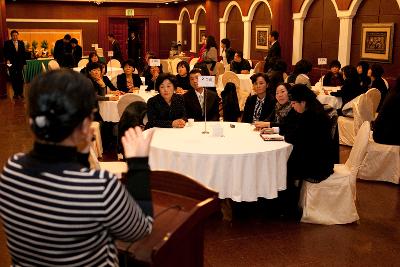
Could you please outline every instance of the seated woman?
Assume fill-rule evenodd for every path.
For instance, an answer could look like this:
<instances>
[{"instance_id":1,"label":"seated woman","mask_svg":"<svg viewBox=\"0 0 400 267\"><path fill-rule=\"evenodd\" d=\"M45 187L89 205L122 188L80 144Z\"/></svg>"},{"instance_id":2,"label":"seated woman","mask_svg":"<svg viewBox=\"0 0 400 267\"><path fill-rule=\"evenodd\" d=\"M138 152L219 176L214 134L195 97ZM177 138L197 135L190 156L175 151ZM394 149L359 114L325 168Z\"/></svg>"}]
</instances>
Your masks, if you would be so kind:
<instances>
[{"instance_id":1,"label":"seated woman","mask_svg":"<svg viewBox=\"0 0 400 267\"><path fill-rule=\"evenodd\" d=\"M371 83L371 79L372 78L368 77L369 63L368 63L364 61L360 61L357 65L356 67L359 79L360 85L362 89L363 93L365 93L368 89L368 88Z\"/></svg>"},{"instance_id":2,"label":"seated woman","mask_svg":"<svg viewBox=\"0 0 400 267\"><path fill-rule=\"evenodd\" d=\"M184 94L187 91L191 89L190 80L189 76L190 68L189 64L185 61L182 61L177 64L177 72L178 74L176 75L177 83L177 88L176 93L180 94Z\"/></svg>"},{"instance_id":3,"label":"seated woman","mask_svg":"<svg viewBox=\"0 0 400 267\"><path fill-rule=\"evenodd\" d=\"M344 81L342 86L341 89L336 92L331 92L330 95L340 97L342 97L342 101L343 103L342 108L347 103L352 100L356 97L363 93L362 89L360 85L358 74L356 68L350 65L349 65L342 68L342 73ZM325 93L328 94L327 90ZM341 110L338 112L341 113Z\"/></svg>"},{"instance_id":4,"label":"seated woman","mask_svg":"<svg viewBox=\"0 0 400 267\"><path fill-rule=\"evenodd\" d=\"M276 101L275 108L269 117L264 121L259 121L255 122L255 127L258 129L266 128L279 127L279 132L282 136L287 132L287 128L297 119L297 114L292 107L290 102L288 93L291 88L291 85L287 83L282 83L277 86L276 92Z\"/></svg>"},{"instance_id":5,"label":"seated woman","mask_svg":"<svg viewBox=\"0 0 400 267\"><path fill-rule=\"evenodd\" d=\"M373 137L375 142L383 144L392 145L400 145L400 126L399 122L400 114L400 77L397 78L395 87L391 89L389 93L384 101L377 118L373 125Z\"/></svg>"},{"instance_id":6,"label":"seated woman","mask_svg":"<svg viewBox=\"0 0 400 267\"><path fill-rule=\"evenodd\" d=\"M100 61L98 56L96 52L94 51L93 51L89 53L88 60L89 61L86 66L86 67L82 68L80 72L81 73L86 75L88 74L87 67L87 66L89 63L93 63L95 62L99 63L99 61Z\"/></svg>"},{"instance_id":7,"label":"seated woman","mask_svg":"<svg viewBox=\"0 0 400 267\"><path fill-rule=\"evenodd\" d=\"M122 63L122 67L124 71L124 73L118 75L117 78L117 84L118 90L125 92L132 92L135 90L139 90L139 88L142 84L142 82L139 75L138 74L134 74L135 69L134 62L131 60L127 60Z\"/></svg>"},{"instance_id":8,"label":"seated woman","mask_svg":"<svg viewBox=\"0 0 400 267\"><path fill-rule=\"evenodd\" d=\"M6 230L10 253L14 265L23 266L72 266L78 263L90 266L110 265L118 267L118 258L115 240L138 240L151 232L153 213L149 177L148 154L152 133L143 138L140 128L130 129L122 140L128 164L127 190L118 180L116 176L107 171L93 170L89 169L88 155L93 136L91 125L95 108L96 96L91 82L80 74L70 70L63 69L49 72L39 76L32 82L29 94L28 114L30 126L35 138L35 142L31 151L27 153L18 153L11 157L3 170L0 182L0 206L2 221Z\"/></svg>"},{"instance_id":9,"label":"seated woman","mask_svg":"<svg viewBox=\"0 0 400 267\"><path fill-rule=\"evenodd\" d=\"M338 86L342 86L343 82L343 78L340 72L341 66L340 62L337 60L332 60L329 65L330 71L327 73L325 75L323 79L323 86L332 86L336 87Z\"/></svg>"},{"instance_id":10,"label":"seated woman","mask_svg":"<svg viewBox=\"0 0 400 267\"><path fill-rule=\"evenodd\" d=\"M312 63L307 60L303 59L301 59L301 60L297 62L294 68L294 70L292 74L288 76L287 82L293 84L303 84L307 85L307 87L311 89L311 82L309 76L308 78L308 73L310 73L312 69Z\"/></svg>"},{"instance_id":11,"label":"seated woman","mask_svg":"<svg viewBox=\"0 0 400 267\"><path fill-rule=\"evenodd\" d=\"M147 110L148 119L148 123L146 124L146 128L158 127L165 128L183 128L186 123L186 116L184 100L182 96L174 93L176 86L176 80L174 76L170 74L167 73L159 75L156 81L156 85L157 89L160 93L153 97L148 100L147 104L148 112Z\"/></svg>"},{"instance_id":12,"label":"seated woman","mask_svg":"<svg viewBox=\"0 0 400 267\"><path fill-rule=\"evenodd\" d=\"M151 66L150 68L150 72L151 76L146 76L145 78L145 82L148 87L147 87L146 91L154 90L158 90L156 83L157 78L162 72L163 74L162 65L159 66Z\"/></svg>"},{"instance_id":13,"label":"seated woman","mask_svg":"<svg viewBox=\"0 0 400 267\"><path fill-rule=\"evenodd\" d=\"M273 96L269 93L267 91L269 80L268 76L264 73L257 73L252 76L253 86L256 94L248 97L245 104L243 113L242 122L248 123L252 123L258 121L262 121L269 117L273 110L275 105L275 100Z\"/></svg>"},{"instance_id":14,"label":"seated woman","mask_svg":"<svg viewBox=\"0 0 400 267\"><path fill-rule=\"evenodd\" d=\"M382 77L384 73L384 71L383 67L379 64L373 64L368 71L368 75L372 81L370 86L368 87L371 88L375 88L379 90L381 94L381 97L379 105L377 109L378 113L383 103L388 92L388 89L385 82Z\"/></svg>"}]
</instances>

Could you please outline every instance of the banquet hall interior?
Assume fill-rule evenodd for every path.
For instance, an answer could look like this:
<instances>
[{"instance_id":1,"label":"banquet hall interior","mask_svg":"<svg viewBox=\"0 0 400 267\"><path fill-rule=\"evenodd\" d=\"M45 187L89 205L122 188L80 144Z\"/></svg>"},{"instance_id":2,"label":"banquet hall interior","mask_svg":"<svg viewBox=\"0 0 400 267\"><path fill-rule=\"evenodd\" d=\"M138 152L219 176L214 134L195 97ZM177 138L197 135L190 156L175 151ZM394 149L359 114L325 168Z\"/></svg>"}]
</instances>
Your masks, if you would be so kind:
<instances>
[{"instance_id":1,"label":"banquet hall interior","mask_svg":"<svg viewBox=\"0 0 400 267\"><path fill-rule=\"evenodd\" d=\"M128 247L138 253L153 253L153 258L141 266L167 266L399 266L400 247L400 145L380 144L374 138L369 126L379 116L375 109L385 101L377 89L367 88L352 104L352 114L348 116L342 98L330 93L340 91L340 85L325 86L324 79L330 71L330 63L338 59L340 67L359 66L361 61L381 66L388 96L397 88L396 81L400 74L400 0L115 0L0 0L0 166L4 166L12 155L20 152L29 153L34 140L28 117L28 99L31 82L54 69L69 68L82 73L91 52L96 52L99 60L107 65L106 75L116 88L118 79L125 71L125 60L132 59L139 76L147 63L178 76L178 63L185 60L190 69L198 67L204 36L215 37L218 60L207 64L219 102L219 114L225 113L223 96L229 82L236 86L238 106L241 113L246 112L247 101L256 91L250 78L252 74L276 70L266 67L275 41L280 45L279 61L285 64L283 72L292 75L301 60L306 59L313 66L304 75L320 103L332 106L337 118L335 140L338 154L333 175L338 175L336 165L348 169L347 200L325 201L340 194L344 186L338 182L324 185L331 177L319 183L303 182L300 199L303 211L302 220L277 215L278 191L286 189L286 163L293 146L283 141L262 141L259 133L241 126L241 119L228 123L226 119L208 124L211 139L204 140L203 121L188 122L175 137L169 137L170 129L156 129L150 151L149 164L152 170L173 171L193 179L175 184L182 192L182 204L205 195L214 200L207 204L201 198L184 221L175 224L173 217L168 221L156 216L152 235L160 234L166 228L169 232L152 247L144 242ZM122 103L123 95L116 101L97 101L104 131L97 129L93 152L97 162L123 162L117 138L118 123L122 115L118 102ZM12 66L7 58L6 42L14 29L18 32L18 40L23 41L26 62L21 70L23 77L23 92L19 95L14 87ZM77 62L63 64L56 58L57 42L66 38L68 33L83 50ZM160 206L178 195L172 175L159 185L172 190L170 195L160 193L160 188L154 188L153 199ZM234 73L234 63L225 63L227 54L220 46L223 39L229 39L231 48L237 52L231 61L249 62L251 70ZM7 244L6 227L0 228L0 267L11 265L11 258ZM155 97L156 81L146 90L145 77L140 77L143 84L133 91L145 103ZM353 204L352 219L341 221L347 213L349 203ZM360 107L366 103L375 108L367 115ZM379 101L369 100L371 90L378 91ZM225 137L217 137L217 126L222 124ZM182 259L181 264L165 264L172 258ZM230 134L241 136L230 143ZM329 214L334 221L326 221L323 214ZM197 129L199 138L188 136ZM146 62L150 51L154 60ZM360 141L364 131L365 143ZM194 187L185 191L184 186ZM357 156L359 164L354 166Z\"/></svg>"}]
</instances>

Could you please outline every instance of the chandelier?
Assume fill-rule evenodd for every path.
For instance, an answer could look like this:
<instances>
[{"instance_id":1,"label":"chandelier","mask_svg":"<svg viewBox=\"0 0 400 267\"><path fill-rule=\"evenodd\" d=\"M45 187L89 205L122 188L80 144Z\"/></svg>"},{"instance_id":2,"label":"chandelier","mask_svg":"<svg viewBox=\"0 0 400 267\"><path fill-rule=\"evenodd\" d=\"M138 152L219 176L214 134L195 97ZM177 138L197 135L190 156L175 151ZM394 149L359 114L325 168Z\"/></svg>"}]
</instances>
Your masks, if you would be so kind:
<instances>
[{"instance_id":1,"label":"chandelier","mask_svg":"<svg viewBox=\"0 0 400 267\"><path fill-rule=\"evenodd\" d=\"M89 2L92 2L98 5L99 5L105 2L107 0L89 0Z\"/></svg>"}]
</instances>

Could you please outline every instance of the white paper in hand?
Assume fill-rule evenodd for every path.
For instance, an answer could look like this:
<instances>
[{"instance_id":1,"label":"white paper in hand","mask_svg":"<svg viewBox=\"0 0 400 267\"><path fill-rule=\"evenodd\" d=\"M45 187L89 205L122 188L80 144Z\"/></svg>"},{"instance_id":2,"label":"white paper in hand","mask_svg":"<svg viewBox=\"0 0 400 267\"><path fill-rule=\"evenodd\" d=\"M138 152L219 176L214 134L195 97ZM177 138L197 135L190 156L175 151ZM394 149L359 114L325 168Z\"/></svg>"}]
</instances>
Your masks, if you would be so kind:
<instances>
[{"instance_id":1,"label":"white paper in hand","mask_svg":"<svg viewBox=\"0 0 400 267\"><path fill-rule=\"evenodd\" d=\"M200 76L198 79L198 83L199 87L215 87L215 76Z\"/></svg>"},{"instance_id":2,"label":"white paper in hand","mask_svg":"<svg viewBox=\"0 0 400 267\"><path fill-rule=\"evenodd\" d=\"M10 67L13 65L10 63L8 63L7 66Z\"/></svg>"},{"instance_id":3,"label":"white paper in hand","mask_svg":"<svg viewBox=\"0 0 400 267\"><path fill-rule=\"evenodd\" d=\"M318 58L318 65L326 65L327 63L327 58Z\"/></svg>"},{"instance_id":4,"label":"white paper in hand","mask_svg":"<svg viewBox=\"0 0 400 267\"><path fill-rule=\"evenodd\" d=\"M113 51L108 51L108 57L113 57Z\"/></svg>"},{"instance_id":5,"label":"white paper in hand","mask_svg":"<svg viewBox=\"0 0 400 267\"><path fill-rule=\"evenodd\" d=\"M160 66L161 65L160 60L161 59L150 59L149 61L149 65L152 66Z\"/></svg>"}]
</instances>

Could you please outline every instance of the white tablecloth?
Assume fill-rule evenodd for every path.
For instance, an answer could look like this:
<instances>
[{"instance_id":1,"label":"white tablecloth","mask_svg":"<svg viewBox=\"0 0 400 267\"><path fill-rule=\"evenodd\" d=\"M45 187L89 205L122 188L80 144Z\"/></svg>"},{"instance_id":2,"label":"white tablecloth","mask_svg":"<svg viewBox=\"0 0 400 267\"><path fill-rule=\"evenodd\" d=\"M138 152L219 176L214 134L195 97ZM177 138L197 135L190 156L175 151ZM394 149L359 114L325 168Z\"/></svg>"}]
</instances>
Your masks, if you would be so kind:
<instances>
[{"instance_id":1,"label":"white tablecloth","mask_svg":"<svg viewBox=\"0 0 400 267\"><path fill-rule=\"evenodd\" d=\"M149 163L152 170L164 170L177 172L190 177L218 192L221 199L230 198L235 201L256 201L258 197L271 199L277 197L278 191L286 189L287 161L292 150L292 145L282 141L263 141L252 125L243 123L234 123L235 128L230 128L230 123L225 122L223 126L224 130L224 137L212 137L212 126L220 122L207 123L210 134L202 134L204 127L204 122L197 122L192 126L181 129L161 128L156 129L151 145Z\"/></svg>"},{"instance_id":2,"label":"white tablecloth","mask_svg":"<svg viewBox=\"0 0 400 267\"><path fill-rule=\"evenodd\" d=\"M120 118L118 113L118 109L117 107L118 101L99 101L99 111L103 121L114 122L119 122ZM139 93L135 94L140 96L147 102L149 98L151 98L154 94L147 92L139 91Z\"/></svg>"},{"instance_id":3,"label":"white tablecloth","mask_svg":"<svg viewBox=\"0 0 400 267\"><path fill-rule=\"evenodd\" d=\"M122 68L114 67L107 67L107 71L106 76L111 80L116 77L120 74L123 73L123 69ZM77 72L80 72L83 67L76 67L72 69Z\"/></svg>"},{"instance_id":4,"label":"white tablecloth","mask_svg":"<svg viewBox=\"0 0 400 267\"><path fill-rule=\"evenodd\" d=\"M341 97L338 97L329 95L325 95L324 90L325 89L329 90L333 92L340 90L340 87L327 87L325 86L321 88L320 86L312 86L312 90L318 94L317 99L323 104L327 104L336 109L340 109L341 108L343 103Z\"/></svg>"},{"instance_id":5,"label":"white tablecloth","mask_svg":"<svg viewBox=\"0 0 400 267\"><path fill-rule=\"evenodd\" d=\"M249 95L252 91L252 87L253 87L250 77L253 75L251 74L237 74L238 78L239 76L240 83L240 87L242 91L248 93ZM221 92L222 91L224 90L224 87L222 83L222 75L220 75L218 80L217 91Z\"/></svg>"}]
</instances>

